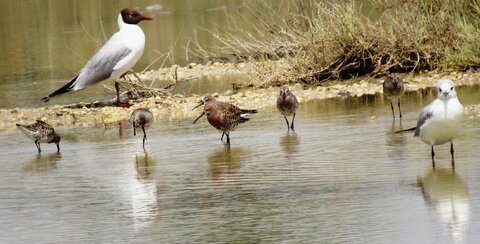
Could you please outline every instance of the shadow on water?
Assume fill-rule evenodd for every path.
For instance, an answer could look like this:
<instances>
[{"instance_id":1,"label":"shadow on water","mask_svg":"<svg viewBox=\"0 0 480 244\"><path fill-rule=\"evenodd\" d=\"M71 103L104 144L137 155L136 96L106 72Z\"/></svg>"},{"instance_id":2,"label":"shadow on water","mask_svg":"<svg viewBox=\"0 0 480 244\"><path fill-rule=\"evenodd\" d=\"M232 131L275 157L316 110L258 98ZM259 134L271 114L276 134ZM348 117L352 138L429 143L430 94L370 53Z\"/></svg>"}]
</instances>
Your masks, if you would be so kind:
<instances>
[{"instance_id":1,"label":"shadow on water","mask_svg":"<svg viewBox=\"0 0 480 244\"><path fill-rule=\"evenodd\" d=\"M236 173L241 167L242 162L248 154L246 150L242 148L232 148L224 147L226 148L221 148L214 151L208 156L208 168L209 176L212 181L219 181L228 176Z\"/></svg>"},{"instance_id":2,"label":"shadow on water","mask_svg":"<svg viewBox=\"0 0 480 244\"><path fill-rule=\"evenodd\" d=\"M280 141L279 142L280 146L284 152L287 156L287 158L299 152L299 149L300 139L296 132L290 132L292 133L287 133L280 137Z\"/></svg>"},{"instance_id":3,"label":"shadow on water","mask_svg":"<svg viewBox=\"0 0 480 244\"><path fill-rule=\"evenodd\" d=\"M142 154L135 154L135 161L136 179L132 181L131 188L132 186L131 197L132 211L135 230L140 230L145 228L152 224L158 214L159 209L158 208L157 183L155 179L155 159L146 153Z\"/></svg>"},{"instance_id":4,"label":"shadow on water","mask_svg":"<svg viewBox=\"0 0 480 244\"><path fill-rule=\"evenodd\" d=\"M54 152L56 153L52 153L44 155L43 156L40 152L23 167L23 170L27 172L44 172L52 170L57 168L57 163L62 157L61 153L60 153Z\"/></svg>"},{"instance_id":5,"label":"shadow on water","mask_svg":"<svg viewBox=\"0 0 480 244\"><path fill-rule=\"evenodd\" d=\"M470 198L467 185L453 169L437 168L434 170L429 168L423 176L417 176L417 182L421 189L426 205L432 208L437 214L442 222L446 224L446 225L451 232L452 238L454 243L462 243L464 242L470 216Z\"/></svg>"}]
</instances>

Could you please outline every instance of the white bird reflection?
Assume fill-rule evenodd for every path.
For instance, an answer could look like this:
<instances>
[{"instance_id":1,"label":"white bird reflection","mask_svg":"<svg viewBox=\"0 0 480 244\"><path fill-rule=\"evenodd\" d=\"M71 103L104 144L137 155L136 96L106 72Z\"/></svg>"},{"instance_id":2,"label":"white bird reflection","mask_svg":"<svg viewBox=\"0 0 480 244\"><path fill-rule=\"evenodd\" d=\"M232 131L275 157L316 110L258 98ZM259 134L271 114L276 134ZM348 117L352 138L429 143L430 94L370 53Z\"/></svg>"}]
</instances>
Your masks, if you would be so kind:
<instances>
[{"instance_id":1,"label":"white bird reflection","mask_svg":"<svg viewBox=\"0 0 480 244\"><path fill-rule=\"evenodd\" d=\"M131 182L130 186L132 187L131 192L131 198L133 217L135 229L138 231L150 225L156 217L158 213L158 206L157 187L154 175L155 164L154 159L146 154L135 156L135 166L137 174L135 180Z\"/></svg>"},{"instance_id":2,"label":"white bird reflection","mask_svg":"<svg viewBox=\"0 0 480 244\"><path fill-rule=\"evenodd\" d=\"M430 168L423 177L418 177L417 180L422 189L423 196L427 205L432 206L440 217L441 220L446 224L452 235L453 243L462 243L464 242L470 216L470 205L468 189L464 182L454 170L438 168L434 170Z\"/></svg>"}]
</instances>

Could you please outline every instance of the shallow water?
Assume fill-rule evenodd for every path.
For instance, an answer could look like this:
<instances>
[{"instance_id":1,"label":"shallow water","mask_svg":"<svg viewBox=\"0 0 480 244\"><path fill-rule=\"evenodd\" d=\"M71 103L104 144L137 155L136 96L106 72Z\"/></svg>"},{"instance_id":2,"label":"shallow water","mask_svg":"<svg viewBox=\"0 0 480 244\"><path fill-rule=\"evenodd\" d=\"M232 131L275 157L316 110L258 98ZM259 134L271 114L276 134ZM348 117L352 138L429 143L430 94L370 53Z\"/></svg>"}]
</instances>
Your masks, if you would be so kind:
<instances>
[{"instance_id":1,"label":"shallow water","mask_svg":"<svg viewBox=\"0 0 480 244\"><path fill-rule=\"evenodd\" d=\"M231 134L232 148L225 149L217 132L203 119L192 126L192 120L156 121L147 132L146 152L142 151L141 136L133 137L131 128L127 124L111 127L72 128L62 127L56 128L63 137L60 155L56 154L54 145L45 144L41 155L37 154L34 144L14 129L0 131L2 167L0 174L0 243L46 243L70 241L83 242L187 243L202 242L270 242L307 243L316 242L367 243L474 243L479 239L480 215L480 188L478 156L480 145L479 118L466 118L465 127L455 142L456 156L456 171L451 171L449 145L436 146L437 170L432 172L429 147L409 133L393 134L394 130L414 126L419 109L433 99L432 90L408 93L403 100L404 119L393 122L389 106L381 96L368 96L343 100L335 99L302 103L296 119L296 132L287 133L284 120L274 107L261 111ZM480 88L459 88L459 96L465 105L480 102Z\"/></svg>"}]
</instances>

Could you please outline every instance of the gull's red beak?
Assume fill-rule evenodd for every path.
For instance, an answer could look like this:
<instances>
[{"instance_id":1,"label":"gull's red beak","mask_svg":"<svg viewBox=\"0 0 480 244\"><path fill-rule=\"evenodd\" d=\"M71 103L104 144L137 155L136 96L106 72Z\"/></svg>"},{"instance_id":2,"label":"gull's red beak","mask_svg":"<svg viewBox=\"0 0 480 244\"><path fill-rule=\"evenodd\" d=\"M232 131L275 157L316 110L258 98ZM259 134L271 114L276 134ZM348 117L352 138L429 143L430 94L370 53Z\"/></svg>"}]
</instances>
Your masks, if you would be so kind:
<instances>
[{"instance_id":1,"label":"gull's red beak","mask_svg":"<svg viewBox=\"0 0 480 244\"><path fill-rule=\"evenodd\" d=\"M140 16L140 20L153 20L153 18L148 16Z\"/></svg>"}]
</instances>

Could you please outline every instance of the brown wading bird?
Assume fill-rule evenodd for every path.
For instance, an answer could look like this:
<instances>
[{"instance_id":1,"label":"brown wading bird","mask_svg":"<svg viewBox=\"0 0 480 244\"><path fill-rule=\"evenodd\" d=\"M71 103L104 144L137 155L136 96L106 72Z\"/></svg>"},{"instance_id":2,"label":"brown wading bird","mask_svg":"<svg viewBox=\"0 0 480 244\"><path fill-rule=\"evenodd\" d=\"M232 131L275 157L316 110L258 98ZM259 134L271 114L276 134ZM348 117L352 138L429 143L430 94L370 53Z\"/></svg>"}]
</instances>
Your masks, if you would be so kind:
<instances>
[{"instance_id":1,"label":"brown wading bird","mask_svg":"<svg viewBox=\"0 0 480 244\"><path fill-rule=\"evenodd\" d=\"M147 139L145 129L145 127L149 127L153 121L153 114L150 110L143 108L137 108L137 109L133 111L130 118L130 122L132 123L133 127L134 136L136 136L136 128L142 128L143 134L144 134L143 141L143 147L145 150L145 140Z\"/></svg>"},{"instance_id":2,"label":"brown wading bird","mask_svg":"<svg viewBox=\"0 0 480 244\"><path fill-rule=\"evenodd\" d=\"M400 98L403 94L405 90L404 84L402 80L394 73L392 73L384 80L383 85L383 91L386 96L390 101L391 108L393 116L393 118L395 118L395 114L394 110L393 103L394 100L398 100L399 117L402 118L402 115L400 103Z\"/></svg>"},{"instance_id":3,"label":"brown wading bird","mask_svg":"<svg viewBox=\"0 0 480 244\"><path fill-rule=\"evenodd\" d=\"M143 54L145 43L145 35L141 28L137 25L140 21L147 20L152 20L152 18L141 14L135 10L130 8L125 8L120 13L118 17L118 25L120 30L111 37L87 63L80 73L69 82L57 90L42 99L44 102L48 102L51 97L57 96L67 92L81 90L89 86L105 80L115 80L116 95L117 97L116 104L121 107L128 107L132 105L120 101L119 85L118 81L122 77L134 66Z\"/></svg>"},{"instance_id":4,"label":"brown wading bird","mask_svg":"<svg viewBox=\"0 0 480 244\"><path fill-rule=\"evenodd\" d=\"M40 143L55 143L57 147L57 152L60 152L60 148L59 145L61 138L55 131L53 127L41 120L37 120L37 122L29 125L16 124L17 128L18 128L29 138L34 141L39 153L41 152Z\"/></svg>"},{"instance_id":5,"label":"brown wading bird","mask_svg":"<svg viewBox=\"0 0 480 244\"><path fill-rule=\"evenodd\" d=\"M298 110L299 105L298 101L294 94L290 92L288 87L284 86L285 87L281 87L279 97L278 95L276 104L277 108L281 113L284 117L287 124L287 128L289 132L290 128L293 132L294 130L294 123L296 112L297 108ZM293 113L293 117L290 125L289 122L286 116L288 116L292 115Z\"/></svg>"},{"instance_id":6,"label":"brown wading bird","mask_svg":"<svg viewBox=\"0 0 480 244\"><path fill-rule=\"evenodd\" d=\"M254 109L251 110L241 109L236 106L229 103L218 101L211 95L206 95L202 100L199 105L195 106L192 110L204 104L204 110L200 116L194 120L193 124L204 115L206 115L208 122L215 128L223 132L221 139L223 143L224 134L227 137L225 146L230 146L229 132L235 130L239 123L243 123L249 120L247 114L257 113L258 111Z\"/></svg>"}]
</instances>

